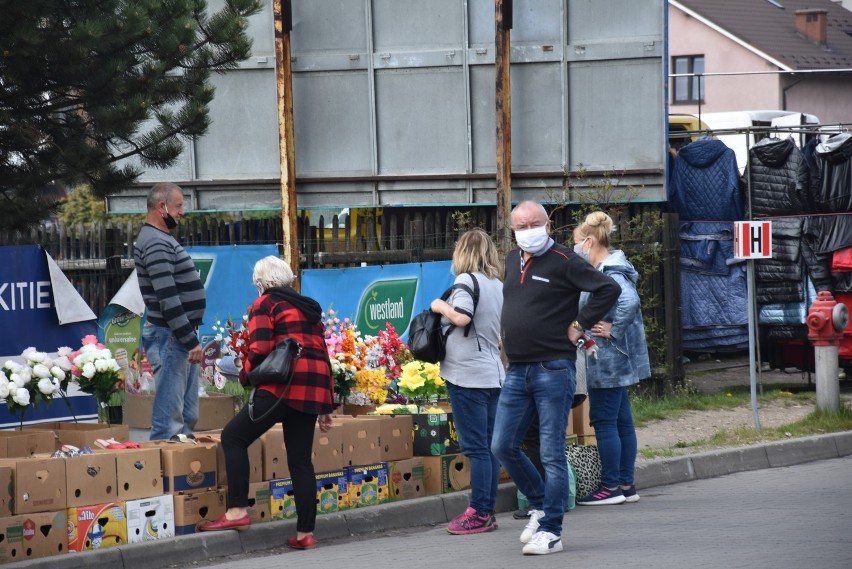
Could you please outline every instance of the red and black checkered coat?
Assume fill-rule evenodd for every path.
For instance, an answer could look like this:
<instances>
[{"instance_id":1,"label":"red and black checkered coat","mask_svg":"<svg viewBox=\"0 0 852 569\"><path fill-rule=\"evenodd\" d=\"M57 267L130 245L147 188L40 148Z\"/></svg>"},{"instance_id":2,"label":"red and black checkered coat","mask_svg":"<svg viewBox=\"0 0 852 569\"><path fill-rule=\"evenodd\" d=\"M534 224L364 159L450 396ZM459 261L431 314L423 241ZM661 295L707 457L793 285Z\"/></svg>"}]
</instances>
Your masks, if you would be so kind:
<instances>
[{"instance_id":1,"label":"red and black checkered coat","mask_svg":"<svg viewBox=\"0 0 852 569\"><path fill-rule=\"evenodd\" d=\"M249 333L248 354L240 375L240 383L247 385L247 375L254 367L258 366L275 347L277 342L289 337L299 342L302 346L301 356L297 363L290 387L275 384L265 385L258 387L271 392L280 397L286 388L284 403L299 411L310 414L325 414L333 412L333 382L319 306L314 300L303 296L288 288L277 288L267 291L256 300L250 308L248 326Z\"/></svg>"}]
</instances>

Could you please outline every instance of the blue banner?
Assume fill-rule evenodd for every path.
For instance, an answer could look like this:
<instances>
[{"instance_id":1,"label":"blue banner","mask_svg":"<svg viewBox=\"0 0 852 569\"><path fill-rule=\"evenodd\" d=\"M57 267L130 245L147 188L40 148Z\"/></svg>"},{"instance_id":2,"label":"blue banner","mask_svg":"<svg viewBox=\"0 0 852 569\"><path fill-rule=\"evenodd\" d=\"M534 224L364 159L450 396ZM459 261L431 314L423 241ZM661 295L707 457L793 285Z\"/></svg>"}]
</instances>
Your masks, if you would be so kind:
<instances>
[{"instance_id":1,"label":"blue banner","mask_svg":"<svg viewBox=\"0 0 852 569\"><path fill-rule=\"evenodd\" d=\"M332 307L340 318L349 318L355 321L361 334L373 336L386 327L385 322L391 322L402 339L407 338L408 326L414 315L429 307L431 301L440 296L454 281L449 260L436 262L334 269L303 270L301 293L317 300L325 311Z\"/></svg>"},{"instance_id":2,"label":"blue banner","mask_svg":"<svg viewBox=\"0 0 852 569\"><path fill-rule=\"evenodd\" d=\"M258 295L257 291L252 282L252 273L256 262L267 255L278 256L278 249L276 245L239 245L235 246L195 246L185 248L199 271L206 290L207 306L202 324L199 328L199 336L203 345L212 340L216 332L212 329L218 319L223 323L229 318L238 322Z\"/></svg>"}]
</instances>

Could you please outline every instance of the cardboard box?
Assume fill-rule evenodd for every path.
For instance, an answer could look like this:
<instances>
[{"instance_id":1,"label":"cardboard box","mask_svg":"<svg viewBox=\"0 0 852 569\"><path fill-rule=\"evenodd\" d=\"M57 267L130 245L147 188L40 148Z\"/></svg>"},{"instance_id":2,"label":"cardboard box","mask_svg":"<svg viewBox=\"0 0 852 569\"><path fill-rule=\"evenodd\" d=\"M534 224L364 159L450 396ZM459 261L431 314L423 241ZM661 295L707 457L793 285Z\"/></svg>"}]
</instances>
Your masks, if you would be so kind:
<instances>
[{"instance_id":1,"label":"cardboard box","mask_svg":"<svg viewBox=\"0 0 852 569\"><path fill-rule=\"evenodd\" d=\"M123 503L112 502L101 504L68 508L67 529L68 551L82 551L95 550L127 544L127 520Z\"/></svg>"},{"instance_id":2,"label":"cardboard box","mask_svg":"<svg viewBox=\"0 0 852 569\"><path fill-rule=\"evenodd\" d=\"M348 502L350 507L360 507L376 505L389 501L388 467L387 463L379 463L371 465L348 467Z\"/></svg>"},{"instance_id":3,"label":"cardboard box","mask_svg":"<svg viewBox=\"0 0 852 569\"><path fill-rule=\"evenodd\" d=\"M35 454L50 454L56 450L56 438L52 431L36 430L29 430L25 431L18 430L14 431L0 431L0 458L28 457Z\"/></svg>"},{"instance_id":4,"label":"cardboard box","mask_svg":"<svg viewBox=\"0 0 852 569\"><path fill-rule=\"evenodd\" d=\"M95 439L107 439L112 438L120 442L125 442L129 440L129 425L110 425L99 423L48 422L23 427L22 431L38 430L52 431L55 435L54 451L67 444L80 448L87 446L93 449L98 448L95 443Z\"/></svg>"},{"instance_id":5,"label":"cardboard box","mask_svg":"<svg viewBox=\"0 0 852 569\"><path fill-rule=\"evenodd\" d=\"M164 493L176 494L181 493L187 494L206 491L217 486L216 478L217 464L216 445L211 443L200 443L196 444L160 441L142 443L142 448L160 448L163 474L163 489Z\"/></svg>"},{"instance_id":6,"label":"cardboard box","mask_svg":"<svg viewBox=\"0 0 852 569\"><path fill-rule=\"evenodd\" d=\"M199 419L195 427L195 431L200 431L224 428L236 414L236 398L231 395L213 392L207 392L207 396L199 397Z\"/></svg>"},{"instance_id":7,"label":"cardboard box","mask_svg":"<svg viewBox=\"0 0 852 569\"><path fill-rule=\"evenodd\" d=\"M96 454L87 454L65 459L66 465L66 502L68 507L83 506L113 502L117 500L117 479L116 462L113 455L100 453Z\"/></svg>"},{"instance_id":8,"label":"cardboard box","mask_svg":"<svg viewBox=\"0 0 852 569\"><path fill-rule=\"evenodd\" d=\"M174 497L170 494L136 500L130 500L126 501L127 535L128 543L139 543L174 537L175 533L174 506Z\"/></svg>"},{"instance_id":9,"label":"cardboard box","mask_svg":"<svg viewBox=\"0 0 852 569\"><path fill-rule=\"evenodd\" d=\"M344 510L348 505L349 494L348 491L348 474L345 469L336 471L317 473L316 478L317 493L316 495L317 513L326 513L339 511L342 503Z\"/></svg>"},{"instance_id":10,"label":"cardboard box","mask_svg":"<svg viewBox=\"0 0 852 569\"><path fill-rule=\"evenodd\" d=\"M14 497L14 492L12 482L13 468L9 466L2 466L0 469L0 518L12 516L12 505Z\"/></svg>"},{"instance_id":11,"label":"cardboard box","mask_svg":"<svg viewBox=\"0 0 852 569\"><path fill-rule=\"evenodd\" d=\"M221 430L197 432L198 441L203 442L210 441L216 443L217 459L217 477L218 485L222 487L227 486L227 475L225 458L223 448L221 444ZM249 483L261 482L263 478L262 465L263 467L263 456L261 439L257 439L248 447L249 471Z\"/></svg>"},{"instance_id":12,"label":"cardboard box","mask_svg":"<svg viewBox=\"0 0 852 569\"><path fill-rule=\"evenodd\" d=\"M272 428L261 436L262 460L263 465L262 470L262 478L266 481L273 481L288 478L290 474L285 453L283 431L279 428Z\"/></svg>"},{"instance_id":13,"label":"cardboard box","mask_svg":"<svg viewBox=\"0 0 852 569\"><path fill-rule=\"evenodd\" d=\"M432 495L462 490L470 487L470 462L463 454L451 454L439 456L423 457L424 471L424 483L427 495Z\"/></svg>"},{"instance_id":14,"label":"cardboard box","mask_svg":"<svg viewBox=\"0 0 852 569\"><path fill-rule=\"evenodd\" d=\"M413 457L413 440L410 434L413 429L413 419L411 415L377 415L375 416L364 416L364 418L378 421L380 428L379 441L381 460L387 462L409 459Z\"/></svg>"},{"instance_id":15,"label":"cardboard box","mask_svg":"<svg viewBox=\"0 0 852 569\"><path fill-rule=\"evenodd\" d=\"M414 457L409 459L396 461L388 463L388 483L389 487L388 494L390 500L399 500L416 498L425 496L424 470L423 457Z\"/></svg>"},{"instance_id":16,"label":"cardboard box","mask_svg":"<svg viewBox=\"0 0 852 569\"><path fill-rule=\"evenodd\" d=\"M460 451L452 413L412 414L413 446L413 456L435 456L456 453Z\"/></svg>"},{"instance_id":17,"label":"cardboard box","mask_svg":"<svg viewBox=\"0 0 852 569\"><path fill-rule=\"evenodd\" d=\"M67 505L66 496L66 461L52 458L48 455L37 455L27 458L8 458L0 459L0 467L5 466L12 468L11 476L14 493L12 501L12 514L20 514L42 512L53 512L66 509Z\"/></svg>"},{"instance_id":18,"label":"cardboard box","mask_svg":"<svg viewBox=\"0 0 852 569\"><path fill-rule=\"evenodd\" d=\"M269 482L270 494L270 511L272 520L279 520L295 518L297 514L296 511L294 493L292 483L292 479L288 478L273 480Z\"/></svg>"},{"instance_id":19,"label":"cardboard box","mask_svg":"<svg viewBox=\"0 0 852 569\"><path fill-rule=\"evenodd\" d=\"M249 485L249 501L248 512L251 518L253 524L271 521L271 501L270 483L266 482L256 482Z\"/></svg>"},{"instance_id":20,"label":"cardboard box","mask_svg":"<svg viewBox=\"0 0 852 569\"><path fill-rule=\"evenodd\" d=\"M359 417L335 417L336 426L332 430L340 430L342 434L343 458L343 467L372 464L382 461L379 441L380 425L378 421Z\"/></svg>"},{"instance_id":21,"label":"cardboard box","mask_svg":"<svg viewBox=\"0 0 852 569\"><path fill-rule=\"evenodd\" d=\"M312 453L312 461L315 472L319 472L334 471L342 469L345 465L343 458L343 442L344 432L336 426L326 433L321 432L317 426L314 433Z\"/></svg>"},{"instance_id":22,"label":"cardboard box","mask_svg":"<svg viewBox=\"0 0 852 569\"><path fill-rule=\"evenodd\" d=\"M226 512L226 491L214 489L191 494L179 494L173 495L174 505L175 535L195 534L197 525L203 521L212 521L217 519Z\"/></svg>"},{"instance_id":23,"label":"cardboard box","mask_svg":"<svg viewBox=\"0 0 852 569\"><path fill-rule=\"evenodd\" d=\"M595 445L597 444L595 435L585 435L577 437L577 443L581 445Z\"/></svg>"},{"instance_id":24,"label":"cardboard box","mask_svg":"<svg viewBox=\"0 0 852 569\"><path fill-rule=\"evenodd\" d=\"M67 514L65 510L51 512L26 514L0 518L0 563L21 561L65 553L68 548L68 531Z\"/></svg>"},{"instance_id":25,"label":"cardboard box","mask_svg":"<svg viewBox=\"0 0 852 569\"><path fill-rule=\"evenodd\" d=\"M196 431L219 429L223 428L235 415L235 397L230 395L217 393L208 393L208 395L199 397L199 419L195 427ZM151 424L154 396L153 394L132 394L128 392L123 409L123 421L125 425L135 428L149 429Z\"/></svg>"},{"instance_id":26,"label":"cardboard box","mask_svg":"<svg viewBox=\"0 0 852 569\"><path fill-rule=\"evenodd\" d=\"M161 452L160 448L144 448L131 450L101 451L113 455L115 460L118 485L118 498L122 500L136 500L158 496L164 494L164 486L162 469Z\"/></svg>"},{"instance_id":27,"label":"cardboard box","mask_svg":"<svg viewBox=\"0 0 852 569\"><path fill-rule=\"evenodd\" d=\"M574 434L581 436L594 435L594 429L591 425L589 415L590 403L588 397L580 406L576 407L571 410L571 416L573 420L573 424Z\"/></svg>"}]
</instances>

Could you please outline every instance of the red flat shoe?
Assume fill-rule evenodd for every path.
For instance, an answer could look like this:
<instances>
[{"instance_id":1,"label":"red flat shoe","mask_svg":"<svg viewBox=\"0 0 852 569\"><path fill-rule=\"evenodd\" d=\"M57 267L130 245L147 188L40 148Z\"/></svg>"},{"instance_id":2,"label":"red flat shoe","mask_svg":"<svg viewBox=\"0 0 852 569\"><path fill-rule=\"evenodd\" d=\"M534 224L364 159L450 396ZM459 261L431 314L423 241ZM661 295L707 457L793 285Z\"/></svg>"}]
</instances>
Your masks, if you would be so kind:
<instances>
[{"instance_id":1,"label":"red flat shoe","mask_svg":"<svg viewBox=\"0 0 852 569\"><path fill-rule=\"evenodd\" d=\"M314 535L308 535L300 539L294 538L288 538L288 544L291 548L298 549L309 549L317 547L317 542L313 536Z\"/></svg>"},{"instance_id":2,"label":"red flat shoe","mask_svg":"<svg viewBox=\"0 0 852 569\"><path fill-rule=\"evenodd\" d=\"M246 530L251 524L251 517L248 515L232 520L227 519L226 515L224 514L216 520L201 523L198 527L198 531L218 531L231 529L240 530Z\"/></svg>"}]
</instances>

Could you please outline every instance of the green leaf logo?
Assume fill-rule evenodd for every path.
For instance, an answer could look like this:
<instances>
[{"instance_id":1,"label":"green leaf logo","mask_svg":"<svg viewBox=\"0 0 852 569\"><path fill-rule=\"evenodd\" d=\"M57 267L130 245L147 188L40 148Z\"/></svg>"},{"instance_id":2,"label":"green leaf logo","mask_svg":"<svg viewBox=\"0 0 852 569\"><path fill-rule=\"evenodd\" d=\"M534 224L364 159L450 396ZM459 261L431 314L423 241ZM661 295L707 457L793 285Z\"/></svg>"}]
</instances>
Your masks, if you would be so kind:
<instances>
[{"instance_id":1,"label":"green leaf logo","mask_svg":"<svg viewBox=\"0 0 852 569\"><path fill-rule=\"evenodd\" d=\"M367 335L375 335L385 328L385 323L390 322L399 334L403 334L407 328L413 315L414 300L417 286L417 278L380 280L373 283L365 289L359 302L356 325L361 333Z\"/></svg>"}]
</instances>

